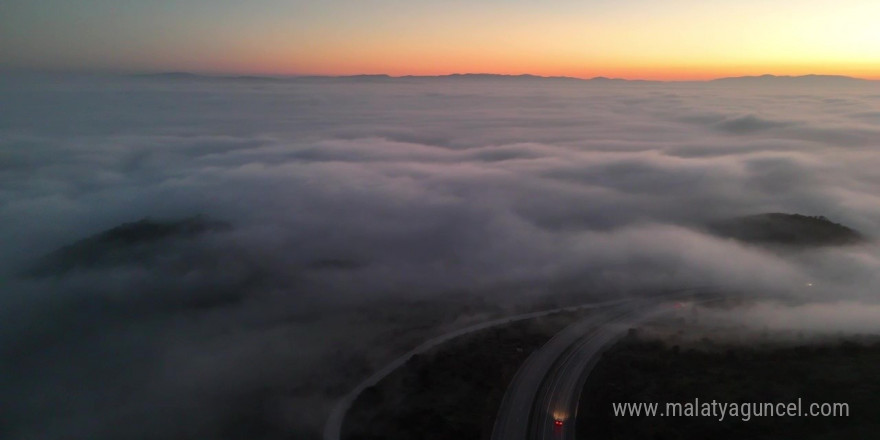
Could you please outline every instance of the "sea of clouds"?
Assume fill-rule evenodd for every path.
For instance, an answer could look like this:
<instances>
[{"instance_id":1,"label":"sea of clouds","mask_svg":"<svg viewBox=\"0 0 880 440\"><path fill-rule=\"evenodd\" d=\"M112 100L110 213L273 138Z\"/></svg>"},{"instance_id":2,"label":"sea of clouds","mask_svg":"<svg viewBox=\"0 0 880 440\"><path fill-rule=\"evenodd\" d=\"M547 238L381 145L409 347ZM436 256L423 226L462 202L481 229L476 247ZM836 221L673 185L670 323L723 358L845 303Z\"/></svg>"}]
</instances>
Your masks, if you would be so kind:
<instances>
[{"instance_id":1,"label":"sea of clouds","mask_svg":"<svg viewBox=\"0 0 880 440\"><path fill-rule=\"evenodd\" d=\"M875 244L786 252L746 245L705 233L703 226L713 220L771 211L820 215L880 238L880 85L653 84L535 80L440 79L263 81L18 75L0 81L0 361L0 438L316 438L341 376L362 377L347 366L378 351L381 360L402 347L380 347L382 339L407 312L407 307L365 316L351 310L375 311L399 301L441 302L449 296L491 305L620 296L692 286L720 286L750 297L781 296L819 301L876 302L880 273L880 251ZM19 275L34 259L93 234L139 218L183 218L198 214L231 223L232 230L168 244L165 255L147 264L124 264L80 269L58 277L24 278Z\"/></svg>"}]
</instances>

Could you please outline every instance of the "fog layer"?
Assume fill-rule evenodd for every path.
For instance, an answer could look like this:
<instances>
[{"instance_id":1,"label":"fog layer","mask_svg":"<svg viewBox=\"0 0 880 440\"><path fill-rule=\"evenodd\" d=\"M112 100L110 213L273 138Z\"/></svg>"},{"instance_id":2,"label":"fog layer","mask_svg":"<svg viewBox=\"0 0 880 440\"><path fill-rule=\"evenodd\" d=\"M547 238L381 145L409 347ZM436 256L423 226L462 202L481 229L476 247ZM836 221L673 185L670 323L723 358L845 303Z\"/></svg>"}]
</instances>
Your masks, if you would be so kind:
<instances>
[{"instance_id":1,"label":"fog layer","mask_svg":"<svg viewBox=\"0 0 880 440\"><path fill-rule=\"evenodd\" d=\"M880 252L875 244L795 250L759 247L708 234L702 226L717 219L767 212L823 215L874 238L880 236L880 87L872 83L843 87L755 87L739 84L620 84L541 81L439 80L241 82L9 77L0 84L0 335L1 438L279 438L316 436L329 402L372 366L401 348L393 343L393 329L420 327L426 334L463 317L431 311L430 304L473 303L484 309L636 294L693 286L718 286L748 297L789 296L820 301L874 302L880 274ZM19 277L34 260L64 245L140 218L181 219L198 214L230 224L232 229L163 243L147 263L127 260L46 277ZM418 303L430 310L392 306Z\"/></svg>"}]
</instances>

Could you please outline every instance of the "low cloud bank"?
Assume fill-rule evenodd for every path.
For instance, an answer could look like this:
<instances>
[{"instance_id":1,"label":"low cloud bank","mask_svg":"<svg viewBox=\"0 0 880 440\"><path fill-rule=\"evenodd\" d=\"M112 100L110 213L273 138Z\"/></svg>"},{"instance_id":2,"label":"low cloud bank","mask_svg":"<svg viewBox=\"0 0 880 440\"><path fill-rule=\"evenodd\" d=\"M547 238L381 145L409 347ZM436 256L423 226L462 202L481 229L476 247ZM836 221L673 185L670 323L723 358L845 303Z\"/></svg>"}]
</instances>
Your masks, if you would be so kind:
<instances>
[{"instance_id":1,"label":"low cloud bank","mask_svg":"<svg viewBox=\"0 0 880 440\"><path fill-rule=\"evenodd\" d=\"M781 332L785 334L792 332L804 333L815 336L829 336L861 334L880 334L880 305L849 301L832 302L812 303L794 305L775 302L759 302L728 311L720 310L702 310L700 320L717 325L741 325L753 330Z\"/></svg>"},{"instance_id":2,"label":"low cloud bank","mask_svg":"<svg viewBox=\"0 0 880 440\"><path fill-rule=\"evenodd\" d=\"M5 395L0 433L5 438L283 438L316 436L328 403L352 380L397 348L381 344L421 311L392 304L435 304L450 300L493 307L708 285L724 287L754 297L784 295L813 300L875 301L880 255L875 243L792 252L749 245L705 233L705 223L764 211L823 215L872 237L880 237L880 158L875 151L880 141L880 95L873 84L848 89L790 88L779 91L705 85L666 84L603 86L546 82L440 82L227 84L152 80L76 80L7 82L0 90L4 105L0 110L0 269L4 278L0 300L0 385ZM142 218L178 219L200 214L232 224L231 230L166 243L154 259L73 270L56 276L25 278L16 276L38 257L101 231ZM453 320L425 313L425 322L438 325Z\"/></svg>"}]
</instances>

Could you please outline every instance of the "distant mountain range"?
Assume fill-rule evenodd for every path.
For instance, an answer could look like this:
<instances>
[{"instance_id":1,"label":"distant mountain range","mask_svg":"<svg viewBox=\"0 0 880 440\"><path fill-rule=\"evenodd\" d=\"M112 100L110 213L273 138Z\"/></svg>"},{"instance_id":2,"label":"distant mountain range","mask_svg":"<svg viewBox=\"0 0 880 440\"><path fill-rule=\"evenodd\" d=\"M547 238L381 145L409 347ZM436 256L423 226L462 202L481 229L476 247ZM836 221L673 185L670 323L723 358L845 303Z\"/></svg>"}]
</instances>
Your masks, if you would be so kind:
<instances>
[{"instance_id":1,"label":"distant mountain range","mask_svg":"<svg viewBox=\"0 0 880 440\"><path fill-rule=\"evenodd\" d=\"M819 75L783 76L771 75L728 77L702 81L677 81L633 80L617 78L597 77L587 79L564 76L543 76L527 74L515 75L475 73L418 76L414 75L392 76L385 74L366 74L342 76L261 76L247 75L243 76L205 75L183 72L166 72L162 73L142 74L132 75L137 78L186 81L199 80L254 82L309 81L340 81L381 82L397 80L515 80L519 81L534 80L577 82L621 83L700 83L758 85L779 85L788 84L811 85L827 85L831 84L846 85L880 83L880 81L871 80L839 75Z\"/></svg>"},{"instance_id":2,"label":"distant mountain range","mask_svg":"<svg viewBox=\"0 0 880 440\"><path fill-rule=\"evenodd\" d=\"M723 83L743 83L747 84L764 83L770 83L774 84L787 83L809 84L840 83L855 83L876 82L871 80L839 75L817 75L813 74L798 76L779 76L766 74L759 76L746 76L721 78L713 80L710 82Z\"/></svg>"},{"instance_id":3,"label":"distant mountain range","mask_svg":"<svg viewBox=\"0 0 880 440\"><path fill-rule=\"evenodd\" d=\"M294 77L285 78L283 77L240 75L204 75L186 72L165 72L161 73L137 74L129 75L134 78L149 79L169 80L192 81L212 80L235 81L270 81L275 82L288 80Z\"/></svg>"}]
</instances>

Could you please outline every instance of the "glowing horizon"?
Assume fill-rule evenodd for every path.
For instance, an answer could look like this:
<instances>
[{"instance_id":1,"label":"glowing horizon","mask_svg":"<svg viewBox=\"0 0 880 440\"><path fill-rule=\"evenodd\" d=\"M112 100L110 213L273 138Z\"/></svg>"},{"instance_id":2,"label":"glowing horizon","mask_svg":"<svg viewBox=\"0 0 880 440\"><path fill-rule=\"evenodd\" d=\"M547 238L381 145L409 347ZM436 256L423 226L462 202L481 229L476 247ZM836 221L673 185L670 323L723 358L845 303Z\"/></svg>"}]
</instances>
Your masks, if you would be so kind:
<instances>
[{"instance_id":1,"label":"glowing horizon","mask_svg":"<svg viewBox=\"0 0 880 440\"><path fill-rule=\"evenodd\" d=\"M625 0L620 2L559 0L548 4L486 0L478 2L376 0L368 3L344 0L306 1L259 0L244 5L204 0L160 0L147 4L119 5L109 0L85 0L76 5L56 0L37 2L11 0L0 19L0 68L118 71L184 71L219 74L309 75L388 74L394 76L463 73L520 74L589 78L598 76L653 80L697 80L733 76L830 74L880 80L880 27L874 24L880 13L880 3L873 0L777 0L769 2L746 0L725 5L688 0Z\"/></svg>"}]
</instances>

